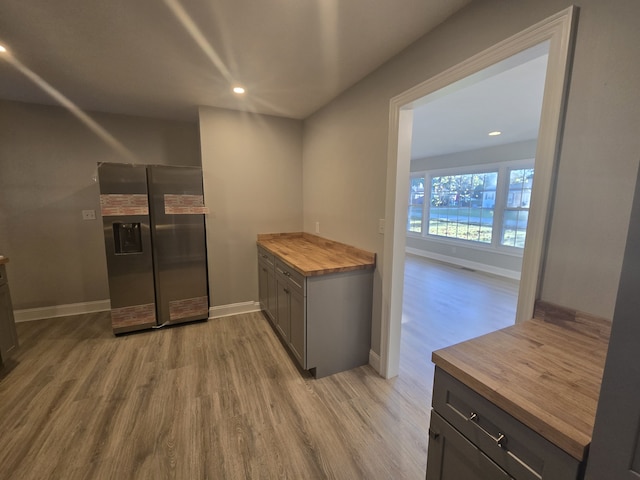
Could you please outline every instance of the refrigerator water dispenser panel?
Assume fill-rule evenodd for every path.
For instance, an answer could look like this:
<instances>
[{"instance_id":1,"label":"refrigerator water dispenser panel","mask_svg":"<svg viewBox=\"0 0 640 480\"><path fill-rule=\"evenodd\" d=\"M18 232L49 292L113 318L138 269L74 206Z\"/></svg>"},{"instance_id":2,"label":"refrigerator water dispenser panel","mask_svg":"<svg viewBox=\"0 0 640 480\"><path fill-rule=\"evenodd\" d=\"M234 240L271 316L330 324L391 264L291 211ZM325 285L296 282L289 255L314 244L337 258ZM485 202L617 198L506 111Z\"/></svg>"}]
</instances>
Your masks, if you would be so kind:
<instances>
[{"instance_id":1,"label":"refrigerator water dispenser panel","mask_svg":"<svg viewBox=\"0 0 640 480\"><path fill-rule=\"evenodd\" d=\"M130 254L135 254L143 252L142 246L141 225L140 223L113 223L113 229L115 249L115 255Z\"/></svg>"}]
</instances>

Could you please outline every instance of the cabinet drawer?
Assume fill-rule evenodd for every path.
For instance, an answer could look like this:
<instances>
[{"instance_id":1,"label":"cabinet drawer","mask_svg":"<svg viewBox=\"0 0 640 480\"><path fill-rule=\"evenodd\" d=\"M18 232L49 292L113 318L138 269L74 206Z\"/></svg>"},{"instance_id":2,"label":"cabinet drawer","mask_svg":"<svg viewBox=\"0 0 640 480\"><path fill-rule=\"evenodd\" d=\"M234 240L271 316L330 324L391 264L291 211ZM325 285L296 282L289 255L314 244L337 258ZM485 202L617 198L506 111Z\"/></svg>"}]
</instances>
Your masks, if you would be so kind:
<instances>
[{"instance_id":1,"label":"cabinet drawer","mask_svg":"<svg viewBox=\"0 0 640 480\"><path fill-rule=\"evenodd\" d=\"M436 368L433 393L433 408L437 412L483 452L512 476L520 480L574 480L580 477L581 463L489 401L439 368Z\"/></svg>"},{"instance_id":2,"label":"cabinet drawer","mask_svg":"<svg viewBox=\"0 0 640 480\"><path fill-rule=\"evenodd\" d=\"M274 264L274 259L275 261L274 255L267 251L267 250L260 246L258 246L258 257L259 261L264 263L269 266L273 266Z\"/></svg>"},{"instance_id":3,"label":"cabinet drawer","mask_svg":"<svg viewBox=\"0 0 640 480\"><path fill-rule=\"evenodd\" d=\"M275 260L276 275L287 278L289 286L292 290L302 295L302 296L306 296L306 286L305 277L300 273L282 261L278 257Z\"/></svg>"},{"instance_id":4,"label":"cabinet drawer","mask_svg":"<svg viewBox=\"0 0 640 480\"><path fill-rule=\"evenodd\" d=\"M429 443L426 476L427 480L514 480L494 462L485 455L473 444L436 413L432 411L429 430Z\"/></svg>"}]
</instances>

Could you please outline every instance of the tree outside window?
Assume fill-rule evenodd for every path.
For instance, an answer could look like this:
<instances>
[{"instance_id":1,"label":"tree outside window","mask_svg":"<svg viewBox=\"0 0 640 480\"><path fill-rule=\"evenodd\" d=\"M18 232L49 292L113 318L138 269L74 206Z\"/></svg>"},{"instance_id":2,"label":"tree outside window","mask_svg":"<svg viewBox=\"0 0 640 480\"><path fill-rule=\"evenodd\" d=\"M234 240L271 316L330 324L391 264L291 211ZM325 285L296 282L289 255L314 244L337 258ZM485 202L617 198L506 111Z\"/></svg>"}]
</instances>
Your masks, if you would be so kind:
<instances>
[{"instance_id":1,"label":"tree outside window","mask_svg":"<svg viewBox=\"0 0 640 480\"><path fill-rule=\"evenodd\" d=\"M453 175L431 177L431 189L428 234L452 238L475 241L485 243L491 243L497 176L497 171L488 173Z\"/></svg>"}]
</instances>

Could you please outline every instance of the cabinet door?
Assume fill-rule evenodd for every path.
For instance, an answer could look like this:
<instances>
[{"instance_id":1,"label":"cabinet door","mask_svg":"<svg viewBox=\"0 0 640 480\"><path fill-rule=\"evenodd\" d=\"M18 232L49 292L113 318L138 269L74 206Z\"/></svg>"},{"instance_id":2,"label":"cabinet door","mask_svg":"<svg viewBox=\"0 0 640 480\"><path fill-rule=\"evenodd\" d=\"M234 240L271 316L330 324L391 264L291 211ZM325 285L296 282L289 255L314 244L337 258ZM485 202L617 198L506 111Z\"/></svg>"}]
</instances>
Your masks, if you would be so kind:
<instances>
[{"instance_id":1,"label":"cabinet door","mask_svg":"<svg viewBox=\"0 0 640 480\"><path fill-rule=\"evenodd\" d=\"M259 290L259 299L260 307L263 311L268 312L268 301L269 297L268 284L268 269L262 262L258 262L258 268Z\"/></svg>"},{"instance_id":2,"label":"cabinet door","mask_svg":"<svg viewBox=\"0 0 640 480\"><path fill-rule=\"evenodd\" d=\"M486 456L474 445L443 419L436 412L432 410L429 432L429 441L426 480L506 480L513 479L508 474Z\"/></svg>"},{"instance_id":3,"label":"cabinet door","mask_svg":"<svg viewBox=\"0 0 640 480\"><path fill-rule=\"evenodd\" d=\"M8 284L0 285L0 357L6 361L9 352L16 348L18 343L17 336Z\"/></svg>"},{"instance_id":4,"label":"cabinet door","mask_svg":"<svg viewBox=\"0 0 640 480\"><path fill-rule=\"evenodd\" d=\"M272 321L274 321L276 316L277 298L277 292L276 277L273 265L269 265L267 272L267 312Z\"/></svg>"},{"instance_id":5,"label":"cabinet door","mask_svg":"<svg viewBox=\"0 0 640 480\"><path fill-rule=\"evenodd\" d=\"M289 343L290 321L290 291L286 279L276 276L277 305L276 310L276 326L286 343Z\"/></svg>"},{"instance_id":6,"label":"cabinet door","mask_svg":"<svg viewBox=\"0 0 640 480\"><path fill-rule=\"evenodd\" d=\"M306 369L306 328L305 307L304 298L301 293L292 290L290 296L290 348L300 364L301 368Z\"/></svg>"}]
</instances>

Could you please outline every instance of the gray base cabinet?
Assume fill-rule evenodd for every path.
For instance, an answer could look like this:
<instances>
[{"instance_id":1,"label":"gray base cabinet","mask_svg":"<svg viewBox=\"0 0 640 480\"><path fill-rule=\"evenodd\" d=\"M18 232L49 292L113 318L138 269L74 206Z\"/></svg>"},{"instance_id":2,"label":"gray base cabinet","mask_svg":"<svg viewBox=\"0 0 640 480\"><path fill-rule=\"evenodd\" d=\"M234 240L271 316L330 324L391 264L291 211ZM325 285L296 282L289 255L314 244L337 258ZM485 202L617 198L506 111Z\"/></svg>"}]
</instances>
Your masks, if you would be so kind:
<instances>
[{"instance_id":1,"label":"gray base cabinet","mask_svg":"<svg viewBox=\"0 0 640 480\"><path fill-rule=\"evenodd\" d=\"M512 478L472 443L435 412L432 412L429 434L429 446L427 466L427 479L432 480L508 480Z\"/></svg>"},{"instance_id":2,"label":"gray base cabinet","mask_svg":"<svg viewBox=\"0 0 640 480\"><path fill-rule=\"evenodd\" d=\"M552 480L578 480L583 478L584 464L577 460L450 375L437 367L434 380L432 419L429 434L429 442L426 480L481 479Z\"/></svg>"},{"instance_id":3,"label":"gray base cabinet","mask_svg":"<svg viewBox=\"0 0 640 480\"><path fill-rule=\"evenodd\" d=\"M0 265L0 365L4 363L10 354L18 345L18 340L10 294L5 265Z\"/></svg>"},{"instance_id":4,"label":"gray base cabinet","mask_svg":"<svg viewBox=\"0 0 640 480\"><path fill-rule=\"evenodd\" d=\"M276 329L298 362L301 368L307 369L306 342L306 318L305 297L306 281L304 276L276 258L275 263L277 294L277 313L275 321Z\"/></svg>"},{"instance_id":5,"label":"gray base cabinet","mask_svg":"<svg viewBox=\"0 0 640 480\"><path fill-rule=\"evenodd\" d=\"M261 247L258 247L258 267L259 289L259 300L260 306L272 323L274 322L276 315L275 311L276 307L276 300L277 292L275 270L274 256Z\"/></svg>"},{"instance_id":6,"label":"gray base cabinet","mask_svg":"<svg viewBox=\"0 0 640 480\"><path fill-rule=\"evenodd\" d=\"M292 289L289 298L290 330L289 333L289 348L296 358L302 369L307 369L306 354L306 323L305 300L302 294Z\"/></svg>"},{"instance_id":7,"label":"gray base cabinet","mask_svg":"<svg viewBox=\"0 0 640 480\"><path fill-rule=\"evenodd\" d=\"M300 367L311 372L317 378L322 377L368 364L371 333L371 317L373 286L373 269L364 269L306 277L276 256L258 246L259 286L259 296L261 308ZM275 307L270 301L271 285L269 281L270 271L266 261L270 255L274 260L273 276L275 285Z\"/></svg>"}]
</instances>

